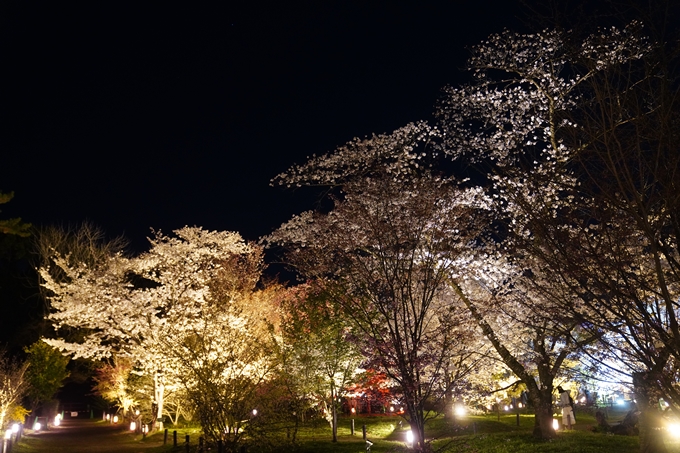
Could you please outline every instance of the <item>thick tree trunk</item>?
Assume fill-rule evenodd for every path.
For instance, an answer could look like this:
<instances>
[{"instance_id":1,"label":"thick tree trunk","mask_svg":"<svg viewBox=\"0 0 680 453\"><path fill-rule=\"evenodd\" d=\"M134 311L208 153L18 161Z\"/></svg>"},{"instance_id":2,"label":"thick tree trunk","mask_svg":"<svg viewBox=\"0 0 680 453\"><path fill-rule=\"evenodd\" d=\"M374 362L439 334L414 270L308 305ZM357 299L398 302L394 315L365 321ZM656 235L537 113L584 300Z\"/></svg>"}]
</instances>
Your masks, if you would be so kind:
<instances>
[{"instance_id":1,"label":"thick tree trunk","mask_svg":"<svg viewBox=\"0 0 680 453\"><path fill-rule=\"evenodd\" d=\"M533 432L533 436L537 439L544 440L554 438L556 435L553 425L552 393L547 390L541 389L533 392L530 389L529 395L533 402L535 414L535 423Z\"/></svg>"},{"instance_id":2,"label":"thick tree trunk","mask_svg":"<svg viewBox=\"0 0 680 453\"><path fill-rule=\"evenodd\" d=\"M640 412L639 421L639 431L640 453L667 453L663 438L659 429L660 425L660 415L653 403L650 403L651 395L650 376L646 373L633 373L633 379L634 389L637 405Z\"/></svg>"},{"instance_id":3,"label":"thick tree trunk","mask_svg":"<svg viewBox=\"0 0 680 453\"><path fill-rule=\"evenodd\" d=\"M429 451L427 444L425 442L424 414L422 408L412 402L407 402L407 408L409 412L409 423L413 437L413 449L417 452L425 452Z\"/></svg>"}]
</instances>

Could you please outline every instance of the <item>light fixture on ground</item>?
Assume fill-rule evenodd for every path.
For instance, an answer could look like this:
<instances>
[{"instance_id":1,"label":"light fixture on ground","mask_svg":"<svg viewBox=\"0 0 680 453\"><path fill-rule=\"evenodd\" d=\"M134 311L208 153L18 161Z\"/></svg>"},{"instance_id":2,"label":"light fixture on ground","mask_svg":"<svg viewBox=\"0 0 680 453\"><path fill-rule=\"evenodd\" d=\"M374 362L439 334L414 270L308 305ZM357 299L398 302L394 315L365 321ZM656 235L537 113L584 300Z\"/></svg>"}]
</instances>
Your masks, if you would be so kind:
<instances>
[{"instance_id":1,"label":"light fixture on ground","mask_svg":"<svg viewBox=\"0 0 680 453\"><path fill-rule=\"evenodd\" d=\"M414 436L412 430L408 430L407 432L406 430L406 440L407 446L412 447L413 445L414 440Z\"/></svg>"},{"instance_id":2,"label":"light fixture on ground","mask_svg":"<svg viewBox=\"0 0 680 453\"><path fill-rule=\"evenodd\" d=\"M673 437L676 438L680 438L680 423L676 422L672 423L669 423L666 427L667 432Z\"/></svg>"},{"instance_id":3,"label":"light fixture on ground","mask_svg":"<svg viewBox=\"0 0 680 453\"><path fill-rule=\"evenodd\" d=\"M557 419L553 419L553 428L555 431L559 430L559 421Z\"/></svg>"},{"instance_id":4,"label":"light fixture on ground","mask_svg":"<svg viewBox=\"0 0 680 453\"><path fill-rule=\"evenodd\" d=\"M136 423L135 421L131 421L130 424L130 431L135 431L136 429Z\"/></svg>"}]
</instances>

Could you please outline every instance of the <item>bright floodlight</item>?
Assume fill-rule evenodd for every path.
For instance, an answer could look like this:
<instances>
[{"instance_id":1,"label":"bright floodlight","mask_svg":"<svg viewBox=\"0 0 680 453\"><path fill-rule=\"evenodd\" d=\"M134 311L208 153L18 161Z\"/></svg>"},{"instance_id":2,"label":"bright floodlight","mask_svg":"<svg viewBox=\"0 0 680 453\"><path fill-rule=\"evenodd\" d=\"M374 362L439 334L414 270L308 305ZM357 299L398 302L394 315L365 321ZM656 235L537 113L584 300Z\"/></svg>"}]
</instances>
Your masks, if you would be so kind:
<instances>
[{"instance_id":1,"label":"bright floodlight","mask_svg":"<svg viewBox=\"0 0 680 453\"><path fill-rule=\"evenodd\" d=\"M6 439L10 439L12 435L13 434L11 429L8 429L4 434L4 438Z\"/></svg>"},{"instance_id":2,"label":"bright floodlight","mask_svg":"<svg viewBox=\"0 0 680 453\"><path fill-rule=\"evenodd\" d=\"M17 433L18 432L20 427L18 423L14 423L11 428L11 429L13 433Z\"/></svg>"},{"instance_id":3,"label":"bright floodlight","mask_svg":"<svg viewBox=\"0 0 680 453\"><path fill-rule=\"evenodd\" d=\"M130 421L130 431L135 431L136 429L136 422L132 421L131 423Z\"/></svg>"},{"instance_id":4,"label":"bright floodlight","mask_svg":"<svg viewBox=\"0 0 680 453\"><path fill-rule=\"evenodd\" d=\"M559 421L557 419L553 419L553 428L555 431L559 430Z\"/></svg>"},{"instance_id":5,"label":"bright floodlight","mask_svg":"<svg viewBox=\"0 0 680 453\"><path fill-rule=\"evenodd\" d=\"M34 425L34 430L39 432L42 427L41 423L37 422Z\"/></svg>"},{"instance_id":6,"label":"bright floodlight","mask_svg":"<svg viewBox=\"0 0 680 453\"><path fill-rule=\"evenodd\" d=\"M113 423L118 423L118 419L119 420L117 415L116 414L113 418Z\"/></svg>"},{"instance_id":7,"label":"bright floodlight","mask_svg":"<svg viewBox=\"0 0 680 453\"><path fill-rule=\"evenodd\" d=\"M667 430L671 436L675 437L676 438L680 438L680 423L674 422L676 423L669 423L667 426Z\"/></svg>"},{"instance_id":8,"label":"bright floodlight","mask_svg":"<svg viewBox=\"0 0 680 453\"><path fill-rule=\"evenodd\" d=\"M464 406L462 405L456 405L454 411L454 412L456 416L461 417L465 416L466 412L466 410Z\"/></svg>"},{"instance_id":9,"label":"bright floodlight","mask_svg":"<svg viewBox=\"0 0 680 453\"><path fill-rule=\"evenodd\" d=\"M254 415L252 416L257 416L258 411L256 410L258 409L253 409L252 414Z\"/></svg>"},{"instance_id":10,"label":"bright floodlight","mask_svg":"<svg viewBox=\"0 0 680 453\"><path fill-rule=\"evenodd\" d=\"M409 429L406 433L406 441L408 444L412 444L414 440L413 432L410 430Z\"/></svg>"},{"instance_id":11,"label":"bright floodlight","mask_svg":"<svg viewBox=\"0 0 680 453\"><path fill-rule=\"evenodd\" d=\"M580 400L581 403L585 403L586 402L586 398L584 395Z\"/></svg>"},{"instance_id":12,"label":"bright floodlight","mask_svg":"<svg viewBox=\"0 0 680 453\"><path fill-rule=\"evenodd\" d=\"M617 402L618 405L624 405L625 403L626 402L622 399L618 399Z\"/></svg>"},{"instance_id":13,"label":"bright floodlight","mask_svg":"<svg viewBox=\"0 0 680 453\"><path fill-rule=\"evenodd\" d=\"M509 406L507 405L505 405L504 408L505 411L508 411L509 410Z\"/></svg>"},{"instance_id":14,"label":"bright floodlight","mask_svg":"<svg viewBox=\"0 0 680 453\"><path fill-rule=\"evenodd\" d=\"M55 416L53 424L55 425L53 426L59 426L60 424L61 419L59 415L58 415L56 416Z\"/></svg>"}]
</instances>

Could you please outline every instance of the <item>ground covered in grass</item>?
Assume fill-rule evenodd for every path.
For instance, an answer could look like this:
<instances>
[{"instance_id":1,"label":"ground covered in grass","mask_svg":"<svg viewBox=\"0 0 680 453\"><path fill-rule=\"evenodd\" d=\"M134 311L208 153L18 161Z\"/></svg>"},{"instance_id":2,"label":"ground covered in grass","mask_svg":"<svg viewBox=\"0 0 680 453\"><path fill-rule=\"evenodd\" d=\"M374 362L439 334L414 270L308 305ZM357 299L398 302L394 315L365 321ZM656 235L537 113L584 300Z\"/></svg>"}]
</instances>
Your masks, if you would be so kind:
<instances>
[{"instance_id":1,"label":"ground covered in grass","mask_svg":"<svg viewBox=\"0 0 680 453\"><path fill-rule=\"evenodd\" d=\"M457 452L476 453L597 453L601 452L636 453L640 450L637 436L616 436L611 434L592 432L596 422L591 414L577 412L577 424L573 431L559 431L556 438L549 441L536 441L531 434L534 420L532 415L479 415L450 420L438 417L428 423L427 435L435 451L453 453ZM405 441L408 427L398 416L367 416L354 418L355 433L351 433L352 418L340 418L337 443L331 443L331 429L324 420L310 421L299 429L294 444L290 436L290 431L271 433L268 445L250 445L247 451L251 453L282 451L309 453L329 452L338 453L356 453L366 451L366 444L362 437L362 426L366 425L367 437L373 444L371 451L375 453L395 453L409 451ZM190 435L192 452L197 451L198 429L189 427L178 428L178 447L172 448L172 426L167 445L162 445L163 433L157 433L145 439L123 431L105 430L95 436L91 435L92 448L88 450L85 439L80 439L77 446L64 445L63 438L58 446L49 443L55 439L45 435L26 436L12 453L75 452L135 452L154 453L187 451L184 442L186 434ZM669 453L680 453L680 439L672 438L663 432L659 434L668 437L666 443ZM623 412L612 412L610 416L610 423L615 423L623 417ZM98 436L107 436L105 440Z\"/></svg>"}]
</instances>

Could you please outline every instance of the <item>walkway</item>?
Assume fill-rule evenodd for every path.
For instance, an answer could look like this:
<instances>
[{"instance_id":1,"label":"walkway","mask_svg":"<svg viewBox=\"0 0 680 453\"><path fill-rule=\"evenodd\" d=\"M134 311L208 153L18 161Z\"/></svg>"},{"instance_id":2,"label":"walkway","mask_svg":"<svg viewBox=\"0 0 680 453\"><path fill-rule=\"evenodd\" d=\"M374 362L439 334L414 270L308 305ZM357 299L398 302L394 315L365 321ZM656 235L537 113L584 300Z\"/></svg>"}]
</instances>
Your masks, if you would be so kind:
<instances>
[{"instance_id":1,"label":"walkway","mask_svg":"<svg viewBox=\"0 0 680 453\"><path fill-rule=\"evenodd\" d=\"M143 453L147 450L159 447L162 443L162 434L141 443L141 435L134 435L124 429L119 425L113 425L90 419L65 419L60 427L51 427L49 431L27 434L13 450L13 453L20 453L24 451L34 453Z\"/></svg>"}]
</instances>

